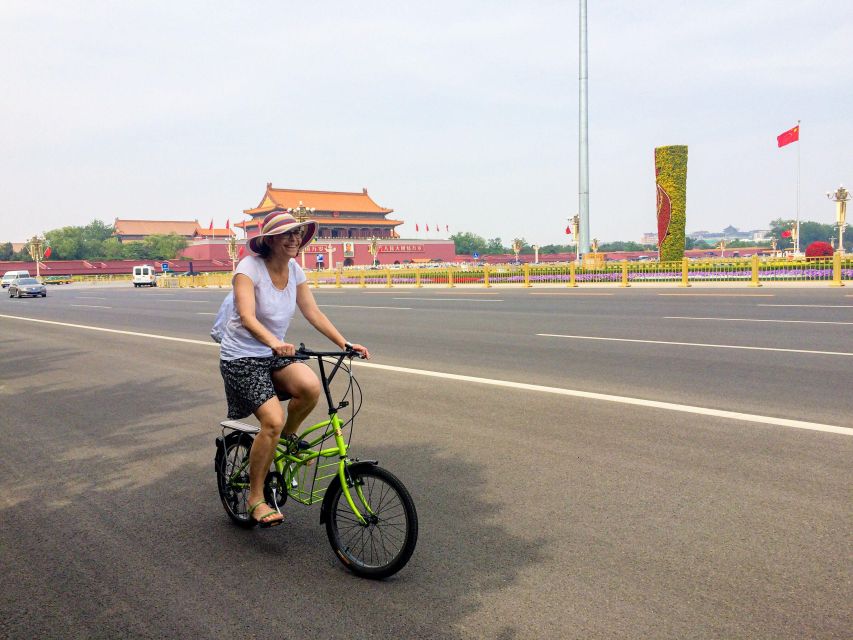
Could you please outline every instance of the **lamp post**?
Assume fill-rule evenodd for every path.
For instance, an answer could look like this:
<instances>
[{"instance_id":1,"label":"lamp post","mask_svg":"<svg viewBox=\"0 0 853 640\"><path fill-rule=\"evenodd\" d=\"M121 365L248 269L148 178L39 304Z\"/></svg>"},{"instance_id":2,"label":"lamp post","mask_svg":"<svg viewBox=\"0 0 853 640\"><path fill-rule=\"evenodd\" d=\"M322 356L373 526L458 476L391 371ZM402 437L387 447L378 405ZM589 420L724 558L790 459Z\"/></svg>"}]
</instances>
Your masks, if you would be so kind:
<instances>
[{"instance_id":1,"label":"lamp post","mask_svg":"<svg viewBox=\"0 0 853 640\"><path fill-rule=\"evenodd\" d=\"M28 253L35 262L36 266L36 277L40 277L40 261L43 259L46 245L46 239L35 234L28 242L27 247Z\"/></svg>"},{"instance_id":2,"label":"lamp post","mask_svg":"<svg viewBox=\"0 0 853 640\"><path fill-rule=\"evenodd\" d=\"M836 202L836 220L838 228L838 251L844 253L843 236L844 230L846 227L846 209L847 203L851 198L849 191L844 186L840 186L834 193L827 193L826 197Z\"/></svg>"},{"instance_id":3,"label":"lamp post","mask_svg":"<svg viewBox=\"0 0 853 640\"><path fill-rule=\"evenodd\" d=\"M533 244L532 247L534 251L534 264L538 264L539 262L539 252L540 246L537 244Z\"/></svg>"},{"instance_id":4,"label":"lamp post","mask_svg":"<svg viewBox=\"0 0 853 640\"><path fill-rule=\"evenodd\" d=\"M771 238L771 245L772 255L775 257L777 249L777 241L775 237Z\"/></svg>"},{"instance_id":5,"label":"lamp post","mask_svg":"<svg viewBox=\"0 0 853 640\"><path fill-rule=\"evenodd\" d=\"M598 253L599 244L599 240L597 238L593 238L590 245L591 252L594 254Z\"/></svg>"},{"instance_id":6,"label":"lamp post","mask_svg":"<svg viewBox=\"0 0 853 640\"><path fill-rule=\"evenodd\" d=\"M519 261L519 255L522 248L523 247L522 242L520 239L517 238L513 240L512 249L515 254L515 262L518 263Z\"/></svg>"},{"instance_id":7,"label":"lamp post","mask_svg":"<svg viewBox=\"0 0 853 640\"><path fill-rule=\"evenodd\" d=\"M372 266L376 267L376 263L378 251L378 238L374 236L371 236L369 245L368 250L373 259L373 263Z\"/></svg>"},{"instance_id":8,"label":"lamp post","mask_svg":"<svg viewBox=\"0 0 853 640\"><path fill-rule=\"evenodd\" d=\"M721 239L719 245L720 252L720 257L723 258L725 257L724 253L726 246L726 241L725 239Z\"/></svg>"},{"instance_id":9,"label":"lamp post","mask_svg":"<svg viewBox=\"0 0 853 640\"><path fill-rule=\"evenodd\" d=\"M238 253L236 236L232 234L232 236L228 239L227 244L227 251L230 258L232 262L232 272L234 271L236 264L236 260Z\"/></svg>"},{"instance_id":10,"label":"lamp post","mask_svg":"<svg viewBox=\"0 0 853 640\"><path fill-rule=\"evenodd\" d=\"M568 218L571 231L571 236L568 243L575 245L576 251L576 256L575 261L579 264L580 260L579 241L580 219L580 215L576 214L572 218Z\"/></svg>"},{"instance_id":11,"label":"lamp post","mask_svg":"<svg viewBox=\"0 0 853 640\"><path fill-rule=\"evenodd\" d=\"M305 207L302 200L300 200L297 207L284 209L287 212L294 216L299 223L303 223L316 212L316 209L311 207ZM304 249L301 252L301 264L304 270L305 266L305 258Z\"/></svg>"},{"instance_id":12,"label":"lamp post","mask_svg":"<svg viewBox=\"0 0 853 640\"><path fill-rule=\"evenodd\" d=\"M329 263L328 267L329 271L333 271L333 254L337 249L330 243L325 247L329 257Z\"/></svg>"}]
</instances>

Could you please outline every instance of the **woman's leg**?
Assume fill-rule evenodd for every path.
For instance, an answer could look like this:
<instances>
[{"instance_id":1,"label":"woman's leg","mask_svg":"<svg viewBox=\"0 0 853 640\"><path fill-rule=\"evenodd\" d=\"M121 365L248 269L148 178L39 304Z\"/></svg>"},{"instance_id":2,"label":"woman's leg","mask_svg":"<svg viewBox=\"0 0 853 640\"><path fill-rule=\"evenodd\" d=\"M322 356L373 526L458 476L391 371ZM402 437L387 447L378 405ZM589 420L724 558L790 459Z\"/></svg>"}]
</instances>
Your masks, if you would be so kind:
<instances>
[{"instance_id":1,"label":"woman's leg","mask_svg":"<svg viewBox=\"0 0 853 640\"><path fill-rule=\"evenodd\" d=\"M278 399L274 396L261 405L254 413L260 423L260 432L256 435L250 451L250 463L249 472L250 486L248 500L248 505L253 505L260 501L264 501L264 488L265 480L273 458L276 445L284 424L284 411ZM255 519L268 523L283 519L281 515L276 512L270 507L265 508L262 504L252 515Z\"/></svg>"},{"instance_id":2,"label":"woman's leg","mask_svg":"<svg viewBox=\"0 0 853 640\"><path fill-rule=\"evenodd\" d=\"M315 407L321 390L321 384L315 373L306 365L296 362L272 373L273 382L276 389L285 392L291 396L288 406L286 422L284 424L284 435L293 435L305 419Z\"/></svg>"}]
</instances>

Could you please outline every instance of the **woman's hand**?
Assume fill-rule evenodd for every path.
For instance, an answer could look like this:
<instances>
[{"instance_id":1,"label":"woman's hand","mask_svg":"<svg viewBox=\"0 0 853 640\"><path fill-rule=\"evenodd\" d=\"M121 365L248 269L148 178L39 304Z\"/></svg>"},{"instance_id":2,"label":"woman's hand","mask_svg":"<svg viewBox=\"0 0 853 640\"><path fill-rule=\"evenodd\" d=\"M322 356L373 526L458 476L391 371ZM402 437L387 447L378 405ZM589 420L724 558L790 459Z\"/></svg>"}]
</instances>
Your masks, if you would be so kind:
<instances>
[{"instance_id":1,"label":"woman's hand","mask_svg":"<svg viewBox=\"0 0 853 640\"><path fill-rule=\"evenodd\" d=\"M281 341L280 341L275 344L271 346L273 352L275 356L291 357L295 355L296 348L295 345Z\"/></svg>"},{"instance_id":2,"label":"woman's hand","mask_svg":"<svg viewBox=\"0 0 853 640\"><path fill-rule=\"evenodd\" d=\"M362 359L370 359L370 354L367 348L362 345L358 344L353 344L352 349L358 353Z\"/></svg>"}]
</instances>

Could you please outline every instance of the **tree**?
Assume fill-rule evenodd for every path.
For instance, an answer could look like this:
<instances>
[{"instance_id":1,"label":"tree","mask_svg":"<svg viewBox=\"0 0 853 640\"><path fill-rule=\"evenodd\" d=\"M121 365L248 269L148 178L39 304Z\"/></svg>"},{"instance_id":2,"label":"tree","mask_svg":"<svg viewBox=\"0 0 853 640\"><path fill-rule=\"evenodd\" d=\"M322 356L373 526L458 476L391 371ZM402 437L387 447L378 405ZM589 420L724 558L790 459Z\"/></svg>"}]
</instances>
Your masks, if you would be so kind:
<instances>
[{"instance_id":1,"label":"tree","mask_svg":"<svg viewBox=\"0 0 853 640\"><path fill-rule=\"evenodd\" d=\"M799 244L801 248L805 247L814 242L819 241L826 242L831 238L835 237L836 229L835 225L800 220L800 240ZM770 222L770 236L776 238L778 247L783 248L790 247L791 243L791 238L783 238L782 233L793 229L796 225L796 221L791 219L785 219L780 218Z\"/></svg>"},{"instance_id":2,"label":"tree","mask_svg":"<svg viewBox=\"0 0 853 640\"><path fill-rule=\"evenodd\" d=\"M161 260L170 260L175 259L180 252L187 247L187 240L173 232L167 235L152 235L145 238L142 244L145 246L146 254L146 258Z\"/></svg>"},{"instance_id":3,"label":"tree","mask_svg":"<svg viewBox=\"0 0 853 640\"><path fill-rule=\"evenodd\" d=\"M107 260L113 260L125 258L124 250L124 246L116 237L112 237L105 240L101 245L100 257L101 257Z\"/></svg>"},{"instance_id":4,"label":"tree","mask_svg":"<svg viewBox=\"0 0 853 640\"><path fill-rule=\"evenodd\" d=\"M477 252L482 254L487 252L487 244L485 239L478 235L468 232L460 232L449 236L454 243L456 253L463 255L470 255Z\"/></svg>"},{"instance_id":5,"label":"tree","mask_svg":"<svg viewBox=\"0 0 853 640\"><path fill-rule=\"evenodd\" d=\"M490 254L500 254L507 253L510 251L503 246L501 238L498 237L487 240L486 252Z\"/></svg>"},{"instance_id":6,"label":"tree","mask_svg":"<svg viewBox=\"0 0 853 640\"><path fill-rule=\"evenodd\" d=\"M6 243L0 244L0 260L7 261L11 260L14 254L13 247L11 241Z\"/></svg>"}]
</instances>

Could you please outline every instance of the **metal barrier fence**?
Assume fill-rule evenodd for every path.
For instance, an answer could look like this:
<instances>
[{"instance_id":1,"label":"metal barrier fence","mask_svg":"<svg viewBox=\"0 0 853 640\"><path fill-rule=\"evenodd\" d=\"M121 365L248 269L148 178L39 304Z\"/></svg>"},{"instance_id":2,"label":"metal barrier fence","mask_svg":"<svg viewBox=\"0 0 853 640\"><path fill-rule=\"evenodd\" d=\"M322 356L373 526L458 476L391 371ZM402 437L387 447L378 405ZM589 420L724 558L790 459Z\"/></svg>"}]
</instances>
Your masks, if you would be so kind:
<instances>
[{"instance_id":1,"label":"metal barrier fence","mask_svg":"<svg viewBox=\"0 0 853 640\"><path fill-rule=\"evenodd\" d=\"M830 286L841 286L853 280L853 255L836 254L832 257L795 260L784 260L776 258L722 258L665 262L602 262L579 267L575 263L402 268L351 268L335 271L312 271L307 274L310 287L387 287L446 288L460 286L508 286L533 287L542 285L576 287L586 284L610 284L623 287L646 283L660 283L688 287L695 283L721 282L743 283L749 286L761 286L762 282L822 282ZM223 272L192 276L158 276L158 287L231 287L232 272ZM84 277L85 281L130 281L130 275Z\"/></svg>"}]
</instances>

